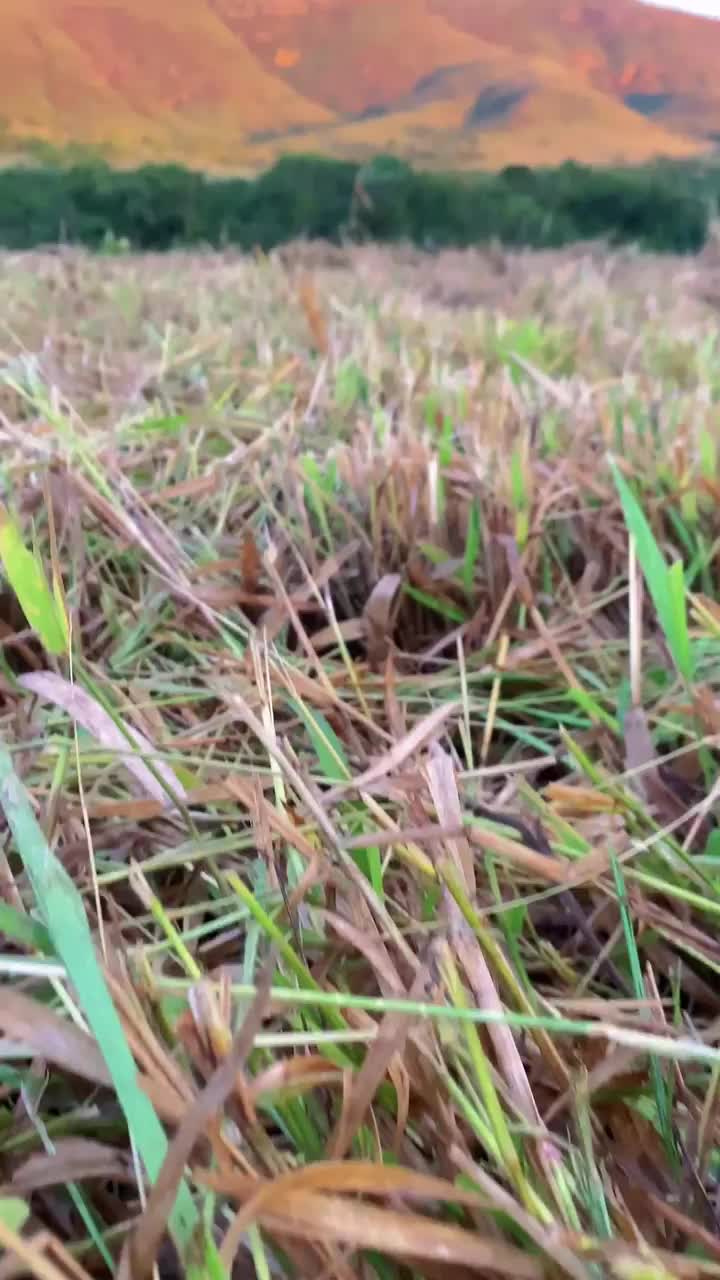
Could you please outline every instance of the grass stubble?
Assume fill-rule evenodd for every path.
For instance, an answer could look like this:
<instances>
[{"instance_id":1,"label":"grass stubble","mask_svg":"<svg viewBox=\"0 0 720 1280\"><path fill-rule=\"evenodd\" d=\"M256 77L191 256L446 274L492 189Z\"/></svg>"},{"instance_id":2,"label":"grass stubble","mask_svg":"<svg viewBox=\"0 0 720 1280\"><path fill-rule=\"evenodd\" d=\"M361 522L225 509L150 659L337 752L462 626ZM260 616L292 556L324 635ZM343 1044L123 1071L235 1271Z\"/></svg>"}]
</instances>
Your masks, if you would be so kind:
<instances>
[{"instance_id":1,"label":"grass stubble","mask_svg":"<svg viewBox=\"0 0 720 1280\"><path fill-rule=\"evenodd\" d=\"M4 567L0 623L0 1279L96 1276L503 1277L649 1280L720 1275L719 847L715 821L720 703L717 248L677 263L583 246L568 254L421 254L299 246L264 259L217 255L93 258L69 250L5 258L0 283L0 553Z\"/></svg>"}]
</instances>

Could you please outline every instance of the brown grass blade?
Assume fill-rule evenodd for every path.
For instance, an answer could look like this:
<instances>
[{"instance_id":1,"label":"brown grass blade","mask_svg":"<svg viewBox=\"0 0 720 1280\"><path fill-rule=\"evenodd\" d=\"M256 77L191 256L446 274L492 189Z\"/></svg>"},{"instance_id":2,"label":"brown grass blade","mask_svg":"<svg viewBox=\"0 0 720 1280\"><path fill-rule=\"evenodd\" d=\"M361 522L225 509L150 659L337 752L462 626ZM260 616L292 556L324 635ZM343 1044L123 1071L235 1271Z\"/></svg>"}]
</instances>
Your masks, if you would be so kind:
<instances>
[{"instance_id":1,"label":"brown grass blade","mask_svg":"<svg viewBox=\"0 0 720 1280\"><path fill-rule=\"evenodd\" d=\"M200 1095L190 1108L168 1149L164 1163L150 1193L145 1210L132 1235L124 1246L120 1272L121 1279L144 1280L151 1275L159 1247L167 1228L168 1217L181 1179L192 1150L206 1126L212 1121L235 1086L240 1072L264 1018L276 962L272 953L259 979L254 997L227 1057L216 1069Z\"/></svg>"},{"instance_id":2,"label":"brown grass blade","mask_svg":"<svg viewBox=\"0 0 720 1280\"><path fill-rule=\"evenodd\" d=\"M0 1194L13 1194L26 1195L41 1189L90 1179L114 1181L136 1185L136 1173L128 1156L120 1150L90 1139L69 1137L53 1140L53 1154L35 1153L22 1162L13 1172L10 1182L0 1189Z\"/></svg>"},{"instance_id":3,"label":"brown grass blade","mask_svg":"<svg viewBox=\"0 0 720 1280\"><path fill-rule=\"evenodd\" d=\"M127 770L134 776L147 794L165 808L172 804L169 794L181 800L185 800L185 790L174 773L158 756L156 751L146 737L132 725L126 724L124 734L103 707L82 688L51 672L36 672L19 677L19 683L39 697L49 701L64 710L105 748L118 754ZM165 787L158 781L148 766L135 754L136 750L152 759L154 769L164 782Z\"/></svg>"},{"instance_id":4,"label":"brown grass blade","mask_svg":"<svg viewBox=\"0 0 720 1280\"><path fill-rule=\"evenodd\" d=\"M0 1280L16 1280L19 1276L24 1280L30 1275L35 1280L92 1280L88 1272L46 1233L41 1233L30 1239L26 1239L15 1233L0 1220ZM56 1252L61 1261L62 1267L50 1257L51 1252Z\"/></svg>"},{"instance_id":5,"label":"brown grass blade","mask_svg":"<svg viewBox=\"0 0 720 1280\"><path fill-rule=\"evenodd\" d=\"M408 1214L349 1201L342 1197L293 1189L284 1193L282 1200L258 1214L259 1224L271 1233L277 1232L295 1239L338 1243L354 1249L374 1249L383 1254L406 1260L441 1262L446 1266L465 1266L494 1275L511 1277L515 1280L543 1280L544 1265L526 1252L495 1240L486 1240L472 1232L413 1214Z\"/></svg>"},{"instance_id":6,"label":"brown grass blade","mask_svg":"<svg viewBox=\"0 0 720 1280\"><path fill-rule=\"evenodd\" d=\"M383 1018L375 1038L367 1049L366 1057L345 1098L342 1111L328 1145L330 1158L337 1160L347 1153L354 1136L361 1126L370 1107L376 1091L388 1071L390 1063L396 1056L400 1059L406 1042L417 1020L403 1014L389 1013ZM425 968L417 972L407 998L420 1002L426 997L430 979L429 971Z\"/></svg>"},{"instance_id":7,"label":"brown grass blade","mask_svg":"<svg viewBox=\"0 0 720 1280\"><path fill-rule=\"evenodd\" d=\"M314 344L318 352L322 355L327 355L329 350L329 336L326 316L320 302L316 285L312 278L305 275L300 282L299 289L299 297Z\"/></svg>"},{"instance_id":8,"label":"brown grass blade","mask_svg":"<svg viewBox=\"0 0 720 1280\"><path fill-rule=\"evenodd\" d=\"M367 630L367 653L369 665L373 669L378 670L387 657L389 652L398 604L402 579L399 574L385 574L375 585L366 603L363 614Z\"/></svg>"},{"instance_id":9,"label":"brown grass blade","mask_svg":"<svg viewBox=\"0 0 720 1280\"><path fill-rule=\"evenodd\" d=\"M430 748L427 770L430 791L439 821L442 826L463 829L463 817L451 757L435 741ZM476 880L474 858L467 840L464 836L459 838L448 838L445 842L445 848L457 873L461 876L464 890L473 899L476 889Z\"/></svg>"},{"instance_id":10,"label":"brown grass blade","mask_svg":"<svg viewBox=\"0 0 720 1280\"><path fill-rule=\"evenodd\" d=\"M95 1040L77 1026L23 993L4 987L0 1001L0 1028L9 1039L26 1044L33 1055L97 1084L112 1087L112 1080Z\"/></svg>"},{"instance_id":11,"label":"brown grass blade","mask_svg":"<svg viewBox=\"0 0 720 1280\"><path fill-rule=\"evenodd\" d=\"M481 1208L486 1206L487 1198L480 1192L457 1186L445 1179L404 1168L359 1160L328 1159L316 1162L270 1179L260 1179L228 1170L198 1169L198 1177L203 1185L246 1201L241 1212L244 1230L259 1210L271 1207L289 1191L331 1192L336 1195L365 1194L376 1196L399 1196L413 1200L452 1202L468 1207Z\"/></svg>"}]
</instances>

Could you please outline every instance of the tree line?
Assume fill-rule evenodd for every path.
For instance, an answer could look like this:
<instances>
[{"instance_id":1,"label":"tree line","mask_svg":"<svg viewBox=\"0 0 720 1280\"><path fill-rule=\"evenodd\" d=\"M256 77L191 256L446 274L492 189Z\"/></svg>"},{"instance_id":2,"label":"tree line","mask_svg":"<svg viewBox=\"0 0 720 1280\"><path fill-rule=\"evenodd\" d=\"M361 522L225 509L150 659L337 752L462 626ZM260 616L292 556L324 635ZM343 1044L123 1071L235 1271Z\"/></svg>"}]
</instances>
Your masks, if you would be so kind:
<instances>
[{"instance_id":1,"label":"tree line","mask_svg":"<svg viewBox=\"0 0 720 1280\"><path fill-rule=\"evenodd\" d=\"M720 166L664 163L636 169L602 169L570 163L554 169L507 168L498 174L422 172L395 158L382 155L363 165L311 155L288 155L254 179L212 177L177 166L147 166L130 171L113 169L95 161L67 166L16 167L0 170L0 245L17 250L66 242L100 249L124 244L135 249L162 250L180 246L236 246L244 250L268 250L299 237L331 240L407 241L428 249L469 246L495 241L509 246L554 247L597 238L660 252L696 252L703 247L720 198Z\"/></svg>"}]
</instances>

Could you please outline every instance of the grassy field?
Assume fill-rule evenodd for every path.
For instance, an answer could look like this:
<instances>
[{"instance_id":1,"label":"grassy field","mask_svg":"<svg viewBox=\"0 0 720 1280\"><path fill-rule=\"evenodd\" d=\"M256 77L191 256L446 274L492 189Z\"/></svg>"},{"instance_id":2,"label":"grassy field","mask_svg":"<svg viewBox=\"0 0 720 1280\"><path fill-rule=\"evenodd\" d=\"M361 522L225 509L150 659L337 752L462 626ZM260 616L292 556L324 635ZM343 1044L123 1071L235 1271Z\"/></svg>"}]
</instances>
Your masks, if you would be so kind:
<instances>
[{"instance_id":1,"label":"grassy field","mask_svg":"<svg viewBox=\"0 0 720 1280\"><path fill-rule=\"evenodd\" d=\"M295 247L268 259L224 256L96 257L68 252L3 257L0 278L0 1011L0 1278L160 1277L497 1277L650 1280L720 1276L720 842L715 822L720 724L720 344L720 250L714 241L698 259L659 259L589 247L562 254L441 254Z\"/></svg>"}]
</instances>

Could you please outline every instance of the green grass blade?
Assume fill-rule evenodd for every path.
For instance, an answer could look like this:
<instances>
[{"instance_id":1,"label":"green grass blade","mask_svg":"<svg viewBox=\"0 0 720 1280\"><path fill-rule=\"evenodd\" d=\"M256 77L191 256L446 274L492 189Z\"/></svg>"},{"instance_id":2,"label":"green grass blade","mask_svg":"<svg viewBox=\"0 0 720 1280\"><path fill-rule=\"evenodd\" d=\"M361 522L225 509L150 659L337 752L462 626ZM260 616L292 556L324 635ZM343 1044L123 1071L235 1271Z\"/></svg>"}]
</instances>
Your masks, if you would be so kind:
<instances>
[{"instance_id":1,"label":"green grass blade","mask_svg":"<svg viewBox=\"0 0 720 1280\"><path fill-rule=\"evenodd\" d=\"M476 499L470 506L468 514L468 524L465 543L462 574L463 586L466 594L470 595L473 587L475 571L481 547L481 525L479 504Z\"/></svg>"},{"instance_id":2,"label":"green grass blade","mask_svg":"<svg viewBox=\"0 0 720 1280\"><path fill-rule=\"evenodd\" d=\"M48 931L40 924L29 916L4 903L0 902L0 933L15 942L32 950L36 950L44 955L51 955L53 951L52 944Z\"/></svg>"},{"instance_id":3,"label":"green grass blade","mask_svg":"<svg viewBox=\"0 0 720 1280\"><path fill-rule=\"evenodd\" d=\"M685 581L682 562L678 560L667 571L667 588L669 612L672 619L673 651L678 669L688 682L694 677L693 662L688 626Z\"/></svg>"},{"instance_id":4,"label":"green grass blade","mask_svg":"<svg viewBox=\"0 0 720 1280\"><path fill-rule=\"evenodd\" d=\"M0 1202L0 1221L4 1226L17 1233L22 1229L29 1217L29 1207L24 1200L17 1198L2 1198Z\"/></svg>"},{"instance_id":5,"label":"green grass blade","mask_svg":"<svg viewBox=\"0 0 720 1280\"><path fill-rule=\"evenodd\" d=\"M620 862L615 855L611 853L611 860L632 982L636 999L643 1001L647 999L638 950L633 927L625 880ZM650 1056L650 1072L660 1130L668 1157L673 1167L677 1165L677 1157L671 1119L672 1113L668 1084L661 1070L657 1057Z\"/></svg>"},{"instance_id":6,"label":"green grass blade","mask_svg":"<svg viewBox=\"0 0 720 1280\"><path fill-rule=\"evenodd\" d=\"M687 682L693 678L692 658L687 635L687 614L684 593L681 599L678 587L677 571L668 567L640 504L612 458L610 464L621 501L627 529L635 541L638 559L655 607L661 625L678 671ZM678 572L682 575L682 564Z\"/></svg>"},{"instance_id":7,"label":"green grass blade","mask_svg":"<svg viewBox=\"0 0 720 1280\"><path fill-rule=\"evenodd\" d=\"M295 711L304 723L318 759L324 778L335 783L347 781L351 778L351 770L343 747L337 735L323 715L307 706L297 698L291 697L289 701Z\"/></svg>"},{"instance_id":8,"label":"green grass blade","mask_svg":"<svg viewBox=\"0 0 720 1280\"><path fill-rule=\"evenodd\" d=\"M29 625L35 630L49 653L60 655L68 653L69 635L67 618L62 605L62 596L57 582L51 590L40 562L24 544L20 532L6 510L0 505L0 556L9 582L18 600Z\"/></svg>"},{"instance_id":9,"label":"green grass blade","mask_svg":"<svg viewBox=\"0 0 720 1280\"><path fill-rule=\"evenodd\" d=\"M467 620L466 612L447 600L437 598L422 590L405 584L402 591L413 600L450 621L461 624Z\"/></svg>"},{"instance_id":10,"label":"green grass blade","mask_svg":"<svg viewBox=\"0 0 720 1280\"><path fill-rule=\"evenodd\" d=\"M167 1151L166 1135L152 1104L138 1084L136 1067L97 957L80 895L62 865L52 852L36 819L24 788L15 774L10 754L0 741L0 806L5 814L54 947L77 991L80 1004L107 1064L129 1128L151 1180L157 1179ZM189 1188L183 1182L169 1221L171 1234L182 1256L190 1243L198 1221Z\"/></svg>"}]
</instances>

